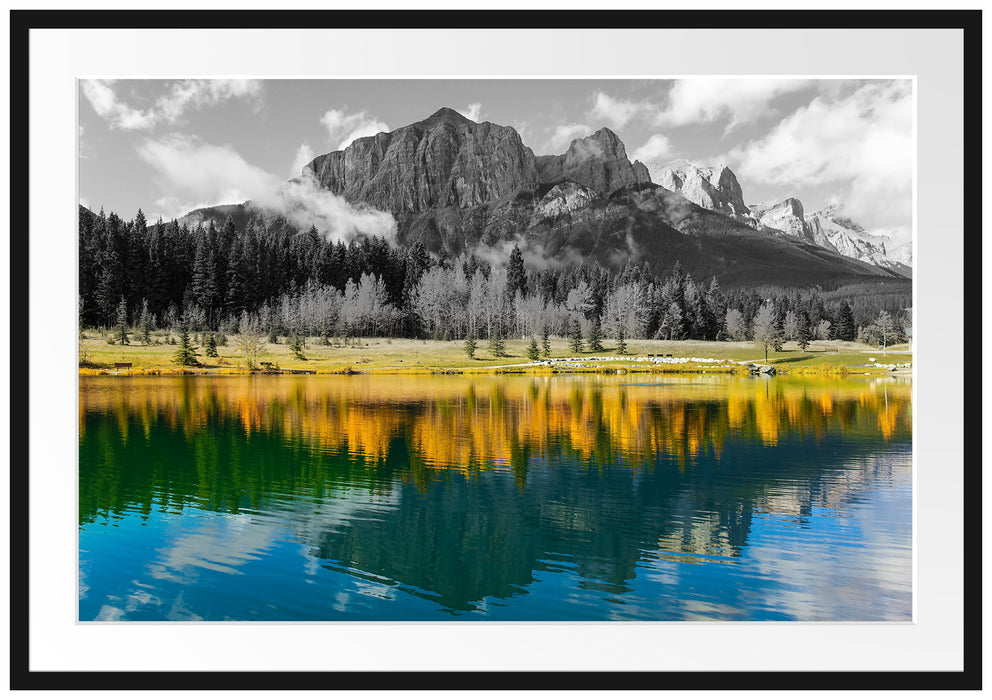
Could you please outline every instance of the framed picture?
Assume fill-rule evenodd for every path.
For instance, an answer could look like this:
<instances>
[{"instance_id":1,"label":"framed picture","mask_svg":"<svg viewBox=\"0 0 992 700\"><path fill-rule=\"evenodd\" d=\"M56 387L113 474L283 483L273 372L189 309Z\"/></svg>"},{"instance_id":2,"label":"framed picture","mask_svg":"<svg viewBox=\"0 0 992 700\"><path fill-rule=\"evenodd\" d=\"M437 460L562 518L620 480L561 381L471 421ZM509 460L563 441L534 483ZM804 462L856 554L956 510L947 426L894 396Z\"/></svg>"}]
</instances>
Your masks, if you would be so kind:
<instances>
[{"instance_id":1,"label":"framed picture","mask_svg":"<svg viewBox=\"0 0 992 700\"><path fill-rule=\"evenodd\" d=\"M514 12L278 12L12 12L12 202L12 339L27 339L28 353L11 353L12 639L13 688L480 689L980 688L979 648L966 642L980 631L980 500L980 437L978 396L965 392L965 358L980 336L980 237L980 172L980 12L575 11L567 30L553 11Z\"/></svg>"}]
</instances>

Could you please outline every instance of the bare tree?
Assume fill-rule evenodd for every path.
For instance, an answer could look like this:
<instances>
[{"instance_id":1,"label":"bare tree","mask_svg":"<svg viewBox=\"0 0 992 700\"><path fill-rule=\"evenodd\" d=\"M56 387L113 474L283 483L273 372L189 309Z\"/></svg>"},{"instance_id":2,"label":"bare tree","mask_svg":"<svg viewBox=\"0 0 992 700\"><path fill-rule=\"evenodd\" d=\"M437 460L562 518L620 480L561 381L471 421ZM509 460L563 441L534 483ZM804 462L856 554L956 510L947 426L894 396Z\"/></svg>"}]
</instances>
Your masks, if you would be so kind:
<instances>
[{"instance_id":1,"label":"bare tree","mask_svg":"<svg viewBox=\"0 0 992 700\"><path fill-rule=\"evenodd\" d=\"M245 354L246 363L248 370L255 370L258 355L264 347L264 338L260 322L257 317L245 311L241 316L238 329L237 347Z\"/></svg>"},{"instance_id":2,"label":"bare tree","mask_svg":"<svg viewBox=\"0 0 992 700\"><path fill-rule=\"evenodd\" d=\"M767 363L768 355L768 348L775 346L779 339L779 332L775 324L775 315L774 306L771 302L767 302L759 308L753 322L753 339L757 347L764 349L765 359Z\"/></svg>"}]
</instances>

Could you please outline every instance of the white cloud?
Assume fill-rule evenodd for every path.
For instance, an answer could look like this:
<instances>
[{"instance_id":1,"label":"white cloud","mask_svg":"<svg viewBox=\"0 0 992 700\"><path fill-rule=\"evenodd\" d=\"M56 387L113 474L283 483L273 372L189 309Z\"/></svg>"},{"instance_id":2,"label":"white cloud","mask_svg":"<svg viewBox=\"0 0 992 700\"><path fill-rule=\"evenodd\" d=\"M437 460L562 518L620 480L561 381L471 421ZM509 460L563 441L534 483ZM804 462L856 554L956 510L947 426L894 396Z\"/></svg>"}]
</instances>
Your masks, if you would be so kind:
<instances>
[{"instance_id":1,"label":"white cloud","mask_svg":"<svg viewBox=\"0 0 992 700\"><path fill-rule=\"evenodd\" d=\"M845 191L841 197L850 216L870 229L899 227L905 230L911 219L911 197L914 145L912 129L913 112L910 81L870 82L845 96L828 97L821 95L779 122L766 136L732 150L728 157L743 178L795 188L833 185Z\"/></svg>"},{"instance_id":2,"label":"white cloud","mask_svg":"<svg viewBox=\"0 0 992 700\"><path fill-rule=\"evenodd\" d=\"M359 234L376 235L394 240L396 223L390 214L366 207L352 205L342 198L324 189L311 176L285 184L280 178L247 162L230 146L216 146L197 139L174 134L160 139L148 139L138 147L138 155L156 171L162 184L170 193L155 202L164 211L153 214L153 219L162 214L165 219L178 217L194 209L212 205L236 203L252 200L256 205L280 213L300 229L313 225L329 239L349 241Z\"/></svg>"},{"instance_id":3,"label":"white cloud","mask_svg":"<svg viewBox=\"0 0 992 700\"><path fill-rule=\"evenodd\" d=\"M769 102L775 98L788 93L808 88L813 81L800 79L736 78L721 79L703 78L689 78L676 80L669 92L667 106L655 116L655 124L670 126L728 120L728 131L738 125L753 121L770 112Z\"/></svg>"},{"instance_id":4,"label":"white cloud","mask_svg":"<svg viewBox=\"0 0 992 700\"><path fill-rule=\"evenodd\" d=\"M157 140L147 139L138 148L139 157L152 166L174 193L193 196L199 201L218 203L240 202L275 190L279 184L279 180L263 170L248 163L230 146L217 146L202 142L198 139L174 134Z\"/></svg>"},{"instance_id":5,"label":"white cloud","mask_svg":"<svg viewBox=\"0 0 992 700\"><path fill-rule=\"evenodd\" d=\"M591 117L599 122L604 122L615 127L622 127L639 115L654 109L653 105L648 102L636 102L612 97L601 91L597 91L594 96L594 103L589 113Z\"/></svg>"},{"instance_id":6,"label":"white cloud","mask_svg":"<svg viewBox=\"0 0 992 700\"><path fill-rule=\"evenodd\" d=\"M548 149L556 153L564 152L575 138L580 138L589 135L593 130L585 124L581 123L559 124L553 131L548 141Z\"/></svg>"},{"instance_id":7,"label":"white cloud","mask_svg":"<svg viewBox=\"0 0 992 700\"><path fill-rule=\"evenodd\" d=\"M669 140L664 134L654 134L641 146L632 153L632 158L646 164L653 163L671 158L672 148Z\"/></svg>"},{"instance_id":8,"label":"white cloud","mask_svg":"<svg viewBox=\"0 0 992 700\"><path fill-rule=\"evenodd\" d=\"M167 95L160 99L157 104L158 110L169 123L176 123L189 108L201 108L235 99L256 100L261 96L262 84L257 80L235 79L214 79L212 80L184 80L175 84Z\"/></svg>"},{"instance_id":9,"label":"white cloud","mask_svg":"<svg viewBox=\"0 0 992 700\"><path fill-rule=\"evenodd\" d=\"M114 81L108 80L81 80L84 95L98 115L109 123L111 127L129 130L151 128L157 119L152 111L142 112L131 107L118 99L112 86Z\"/></svg>"},{"instance_id":10,"label":"white cloud","mask_svg":"<svg viewBox=\"0 0 992 700\"><path fill-rule=\"evenodd\" d=\"M456 110L461 114L472 121L479 122L481 115L482 104L478 102L467 105L469 106Z\"/></svg>"},{"instance_id":11,"label":"white cloud","mask_svg":"<svg viewBox=\"0 0 992 700\"><path fill-rule=\"evenodd\" d=\"M320 121L328 131L328 137L331 144L336 143L336 150L343 150L356 139L374 135L381 132L386 132L390 130L387 124L364 111L353 113L347 113L342 110L330 109L323 116Z\"/></svg>"},{"instance_id":12,"label":"white cloud","mask_svg":"<svg viewBox=\"0 0 992 700\"><path fill-rule=\"evenodd\" d=\"M302 143L296 152L290 172L290 177L295 177L302 173L303 168L313 160L315 154L313 148L307 143Z\"/></svg>"},{"instance_id":13,"label":"white cloud","mask_svg":"<svg viewBox=\"0 0 992 700\"><path fill-rule=\"evenodd\" d=\"M84 95L98 115L112 127L127 130L141 130L150 129L161 123L173 124L179 121L189 109L198 109L234 99L259 100L263 85L257 80L184 80L173 83L168 92L156 100L153 106L145 110L134 108L118 97L114 87L116 80L89 79L80 81Z\"/></svg>"}]
</instances>

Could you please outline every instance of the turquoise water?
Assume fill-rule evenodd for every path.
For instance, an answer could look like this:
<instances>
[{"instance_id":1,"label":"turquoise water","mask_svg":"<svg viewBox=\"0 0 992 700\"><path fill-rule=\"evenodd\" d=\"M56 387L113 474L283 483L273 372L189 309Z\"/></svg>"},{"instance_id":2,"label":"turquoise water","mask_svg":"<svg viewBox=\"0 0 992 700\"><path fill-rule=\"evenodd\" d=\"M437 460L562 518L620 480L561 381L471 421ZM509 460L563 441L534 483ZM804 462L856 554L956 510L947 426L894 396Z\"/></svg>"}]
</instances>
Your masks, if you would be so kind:
<instances>
[{"instance_id":1,"label":"turquoise water","mask_svg":"<svg viewBox=\"0 0 992 700\"><path fill-rule=\"evenodd\" d=\"M911 384L900 379L672 378L631 381L630 377L85 377L80 379L79 620L907 620L911 618Z\"/></svg>"}]
</instances>

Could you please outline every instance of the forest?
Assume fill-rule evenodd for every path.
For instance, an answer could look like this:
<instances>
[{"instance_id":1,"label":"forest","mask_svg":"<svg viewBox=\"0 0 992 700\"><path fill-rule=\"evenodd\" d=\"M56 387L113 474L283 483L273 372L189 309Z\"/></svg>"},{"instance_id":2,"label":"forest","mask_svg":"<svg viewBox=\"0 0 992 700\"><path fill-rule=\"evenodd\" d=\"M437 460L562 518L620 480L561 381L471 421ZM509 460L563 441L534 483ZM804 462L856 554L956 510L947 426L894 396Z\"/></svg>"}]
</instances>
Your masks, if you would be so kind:
<instances>
[{"instance_id":1,"label":"forest","mask_svg":"<svg viewBox=\"0 0 992 700\"><path fill-rule=\"evenodd\" d=\"M247 325L271 336L384 336L444 339L575 335L609 337L711 340L753 340L755 321L763 307L782 340L839 339L877 343L881 331L889 344L911 337L910 285L864 285L825 292L819 288L785 289L771 287L722 289L717 279L698 280L678 266L661 278L646 265L610 271L592 263L560 268L528 266L518 246L501 265L469 254L454 258L432 254L419 241L405 250L380 237L364 237L347 243L327 240L314 228L298 233L252 221L240 228L230 218L221 226L160 221L150 225L141 211L130 221L80 208L79 243L79 326L101 329L125 323L135 326L235 333Z\"/></svg>"}]
</instances>

